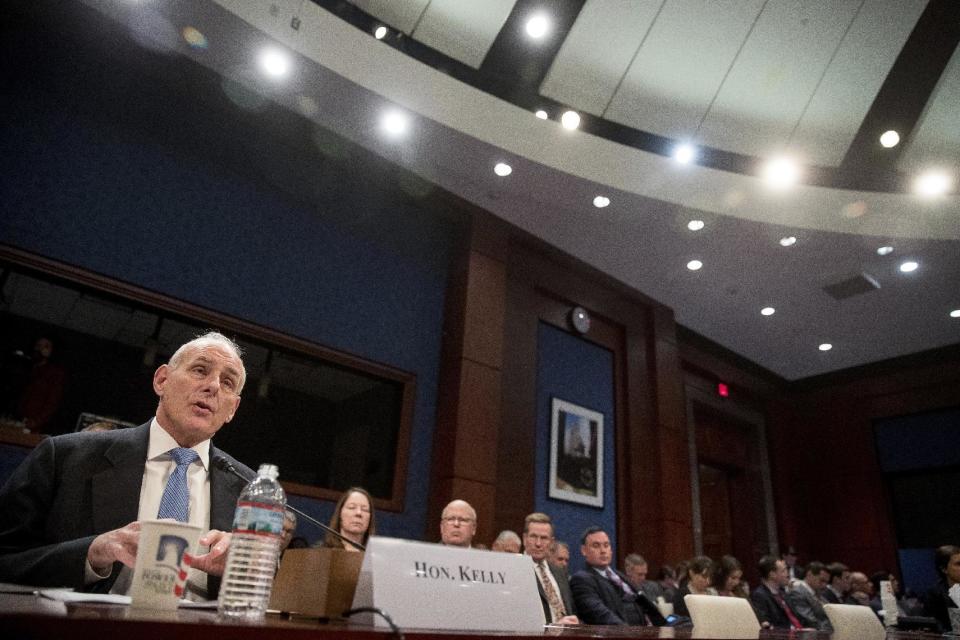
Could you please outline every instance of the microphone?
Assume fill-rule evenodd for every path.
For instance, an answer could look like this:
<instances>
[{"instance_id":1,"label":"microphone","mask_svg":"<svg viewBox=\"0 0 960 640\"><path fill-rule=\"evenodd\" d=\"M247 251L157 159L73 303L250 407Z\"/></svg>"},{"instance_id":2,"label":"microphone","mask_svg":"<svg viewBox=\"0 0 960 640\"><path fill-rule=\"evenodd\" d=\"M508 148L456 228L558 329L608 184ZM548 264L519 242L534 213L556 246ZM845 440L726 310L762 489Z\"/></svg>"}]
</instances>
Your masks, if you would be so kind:
<instances>
[{"instance_id":1,"label":"microphone","mask_svg":"<svg viewBox=\"0 0 960 640\"><path fill-rule=\"evenodd\" d=\"M313 517L294 507L288 504L286 508L301 517L314 524L326 532L331 534L345 543L361 551L366 551L364 546L345 537L340 532L336 531ZM221 454L217 454L212 457L212 462L216 467L237 477L248 484L252 479L244 476L227 457Z\"/></svg>"}]
</instances>

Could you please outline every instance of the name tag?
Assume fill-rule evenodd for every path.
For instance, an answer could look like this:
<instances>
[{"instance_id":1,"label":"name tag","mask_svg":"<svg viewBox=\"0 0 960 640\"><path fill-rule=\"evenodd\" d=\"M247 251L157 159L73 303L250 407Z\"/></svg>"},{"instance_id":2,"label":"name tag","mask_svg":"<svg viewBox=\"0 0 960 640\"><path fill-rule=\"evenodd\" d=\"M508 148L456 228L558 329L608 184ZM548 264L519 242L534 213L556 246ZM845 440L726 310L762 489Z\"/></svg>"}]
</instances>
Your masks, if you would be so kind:
<instances>
[{"instance_id":1,"label":"name tag","mask_svg":"<svg viewBox=\"0 0 960 640\"><path fill-rule=\"evenodd\" d=\"M400 628L456 630L538 632L543 629L544 619L532 561L528 556L460 548L374 536L368 541L352 607L376 607L387 613ZM380 627L389 626L378 616L366 614L354 617Z\"/></svg>"}]
</instances>

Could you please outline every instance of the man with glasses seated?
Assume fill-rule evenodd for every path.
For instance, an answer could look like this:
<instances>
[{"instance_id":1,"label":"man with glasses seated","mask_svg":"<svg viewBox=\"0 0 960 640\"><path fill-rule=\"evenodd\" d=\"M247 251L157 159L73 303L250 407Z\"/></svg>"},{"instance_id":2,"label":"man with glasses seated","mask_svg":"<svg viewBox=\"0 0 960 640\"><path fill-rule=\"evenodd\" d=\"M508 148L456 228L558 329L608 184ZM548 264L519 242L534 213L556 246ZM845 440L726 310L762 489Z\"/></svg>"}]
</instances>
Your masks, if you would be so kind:
<instances>
[{"instance_id":1,"label":"man with glasses seated","mask_svg":"<svg viewBox=\"0 0 960 640\"><path fill-rule=\"evenodd\" d=\"M549 516L543 513L532 513L525 518L523 533L524 554L532 558L545 618L546 624L579 624L572 594L565 569L547 561L548 551L554 542L554 534L552 522Z\"/></svg>"},{"instance_id":2,"label":"man with glasses seated","mask_svg":"<svg viewBox=\"0 0 960 640\"><path fill-rule=\"evenodd\" d=\"M476 533L477 521L476 512L470 504L463 500L458 499L451 502L443 509L440 523L441 543L445 545L468 548L472 547L472 540Z\"/></svg>"}]
</instances>

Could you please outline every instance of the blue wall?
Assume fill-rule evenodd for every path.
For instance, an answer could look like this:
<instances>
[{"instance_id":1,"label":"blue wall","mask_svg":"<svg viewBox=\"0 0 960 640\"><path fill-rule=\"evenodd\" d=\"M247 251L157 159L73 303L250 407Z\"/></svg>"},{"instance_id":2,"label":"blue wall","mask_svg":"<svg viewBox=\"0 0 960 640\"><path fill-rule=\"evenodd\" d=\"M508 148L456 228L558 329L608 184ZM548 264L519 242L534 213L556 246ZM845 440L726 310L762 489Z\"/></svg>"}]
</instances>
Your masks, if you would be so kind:
<instances>
[{"instance_id":1,"label":"blue wall","mask_svg":"<svg viewBox=\"0 0 960 640\"><path fill-rule=\"evenodd\" d=\"M549 514L554 521L557 539L568 543L571 548L571 574L584 567L580 551L580 536L589 525L601 526L609 534L612 544L616 547L616 520L615 499L613 356L610 351L549 325L540 323L538 334L536 455L535 468L535 509ZM565 400L603 414L604 418L603 474L604 478L604 508L599 508L548 498L551 405L553 397Z\"/></svg>"},{"instance_id":2,"label":"blue wall","mask_svg":"<svg viewBox=\"0 0 960 640\"><path fill-rule=\"evenodd\" d=\"M245 147L237 136L249 136L281 158L284 151L236 121L214 131L219 114L176 111L171 102L156 104L155 121L128 122L125 108L148 109L130 93L141 90L142 80L93 75L96 60L74 69L72 60L39 61L13 81L0 130L0 242L417 374L416 397L404 513L377 515L381 533L418 539L422 535L426 511L448 261L457 230L452 221L440 219L349 168L318 159L306 195L282 193L270 184L252 143L247 157L236 157ZM182 119L199 138L168 144L163 132ZM325 519L329 516L330 504L296 500L297 505ZM215 161L221 143L236 147L222 152L223 163ZM300 533L314 538L313 532L301 525ZM67 52L80 60L84 52Z\"/></svg>"}]
</instances>

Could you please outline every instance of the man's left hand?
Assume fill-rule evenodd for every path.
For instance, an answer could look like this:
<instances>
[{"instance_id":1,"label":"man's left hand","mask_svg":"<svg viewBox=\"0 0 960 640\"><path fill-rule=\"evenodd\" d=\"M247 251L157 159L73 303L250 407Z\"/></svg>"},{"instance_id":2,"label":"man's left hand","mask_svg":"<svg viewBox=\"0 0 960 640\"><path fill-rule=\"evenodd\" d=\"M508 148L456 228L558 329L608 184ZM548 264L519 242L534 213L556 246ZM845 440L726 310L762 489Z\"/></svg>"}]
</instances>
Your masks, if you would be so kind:
<instances>
[{"instance_id":1,"label":"man's left hand","mask_svg":"<svg viewBox=\"0 0 960 640\"><path fill-rule=\"evenodd\" d=\"M215 576L222 576L224 572L232 534L216 530L211 530L199 539L199 544L211 547L208 553L194 557L191 567Z\"/></svg>"}]
</instances>

